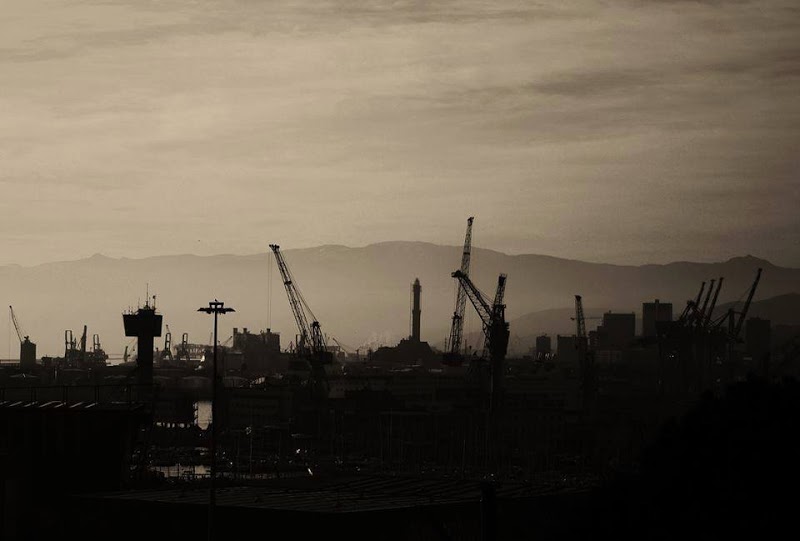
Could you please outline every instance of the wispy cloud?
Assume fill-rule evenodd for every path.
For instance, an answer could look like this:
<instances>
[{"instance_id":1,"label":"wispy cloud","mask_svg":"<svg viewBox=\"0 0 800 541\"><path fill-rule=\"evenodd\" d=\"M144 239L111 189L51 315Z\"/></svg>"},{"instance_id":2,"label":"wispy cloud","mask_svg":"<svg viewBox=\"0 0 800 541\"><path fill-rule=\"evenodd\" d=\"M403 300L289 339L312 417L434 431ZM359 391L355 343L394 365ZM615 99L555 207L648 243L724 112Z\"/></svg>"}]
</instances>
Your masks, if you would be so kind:
<instances>
[{"instance_id":1,"label":"wispy cloud","mask_svg":"<svg viewBox=\"0 0 800 541\"><path fill-rule=\"evenodd\" d=\"M758 240L799 225L796 215L800 111L797 98L800 88L800 12L793 2L589 1L569 2L488 1L406 2L291 1L39 2L7 0L0 26L0 115L0 184L8 194L0 204L4 232L30 244L14 243L2 260L27 263L100 252L134 256L188 251L249 253L262 246L267 235L287 245L362 244L399 237L457 244L464 216L479 215L487 242L498 249L621 262L729 257L731 247L799 265L800 250L794 243ZM170 233L136 239L134 231L150 230L155 223ZM209 225L217 213L226 219Z\"/></svg>"}]
</instances>

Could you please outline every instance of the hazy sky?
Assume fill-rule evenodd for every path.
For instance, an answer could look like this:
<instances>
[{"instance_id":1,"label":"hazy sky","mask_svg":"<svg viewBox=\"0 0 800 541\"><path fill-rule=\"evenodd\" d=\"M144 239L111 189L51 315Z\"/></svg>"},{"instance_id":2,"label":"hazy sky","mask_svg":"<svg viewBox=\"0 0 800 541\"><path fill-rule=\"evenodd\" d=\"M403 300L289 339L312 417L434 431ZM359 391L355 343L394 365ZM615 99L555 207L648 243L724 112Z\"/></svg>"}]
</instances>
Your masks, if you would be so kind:
<instances>
[{"instance_id":1,"label":"hazy sky","mask_svg":"<svg viewBox=\"0 0 800 541\"><path fill-rule=\"evenodd\" d=\"M475 214L477 245L513 253L530 252L597 261L640 263L684 259L705 261L752 253L785 265L800 266L800 7L796 0L720 1L363 1L157 1L103 2L1 0L0 39L0 263L29 264L103 254L134 257L175 253L256 253L275 241L288 248L330 244L362 245L383 240L418 240L459 245L467 216Z\"/></svg>"}]
</instances>

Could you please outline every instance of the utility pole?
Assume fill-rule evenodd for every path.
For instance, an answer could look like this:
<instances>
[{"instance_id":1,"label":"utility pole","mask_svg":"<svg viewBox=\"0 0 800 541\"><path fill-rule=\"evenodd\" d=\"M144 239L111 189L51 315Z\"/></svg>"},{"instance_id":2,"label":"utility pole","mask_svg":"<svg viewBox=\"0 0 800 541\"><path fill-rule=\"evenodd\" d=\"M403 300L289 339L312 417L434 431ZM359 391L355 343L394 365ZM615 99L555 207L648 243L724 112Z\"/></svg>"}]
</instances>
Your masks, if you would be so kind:
<instances>
[{"instance_id":1,"label":"utility pole","mask_svg":"<svg viewBox=\"0 0 800 541\"><path fill-rule=\"evenodd\" d=\"M210 450L210 484L209 499L208 522L208 540L213 541L214 537L214 516L216 500L215 484L216 468L216 451L217 429L218 418L217 411L217 382L218 378L217 365L217 353L218 315L236 311L232 308L228 308L224 307L224 302L216 300L209 302L209 307L201 307L197 311L209 314L214 314L213 347L212 378L212 404Z\"/></svg>"}]
</instances>

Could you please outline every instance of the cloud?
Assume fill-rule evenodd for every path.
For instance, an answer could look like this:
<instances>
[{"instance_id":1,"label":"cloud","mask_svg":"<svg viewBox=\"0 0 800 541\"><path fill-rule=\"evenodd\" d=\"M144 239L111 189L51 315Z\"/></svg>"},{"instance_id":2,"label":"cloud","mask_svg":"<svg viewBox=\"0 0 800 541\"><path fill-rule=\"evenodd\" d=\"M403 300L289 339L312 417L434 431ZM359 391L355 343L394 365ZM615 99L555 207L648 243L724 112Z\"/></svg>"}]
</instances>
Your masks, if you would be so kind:
<instances>
[{"instance_id":1,"label":"cloud","mask_svg":"<svg viewBox=\"0 0 800 541\"><path fill-rule=\"evenodd\" d=\"M12 192L0 206L15 239L30 239L3 255L10 262L29 263L98 252L132 256L184 252L203 238L202 251L250 253L269 235L287 245L360 244L399 238L458 244L463 217L476 213L496 249L638 263L660 243L665 258L689 259L730 250L695 233L698 226L714 232L714 238L749 239L734 245L752 253L762 244L754 237L740 235L743 221L765 236L793 225L800 117L798 94L800 12L789 2L574 2L342 2L195 2L34 4L10 0L0 27L0 66L5 78L0 103L0 183ZM800 265L799 248L787 246L775 261ZM206 223L215 212L227 217L219 224Z\"/></svg>"}]
</instances>

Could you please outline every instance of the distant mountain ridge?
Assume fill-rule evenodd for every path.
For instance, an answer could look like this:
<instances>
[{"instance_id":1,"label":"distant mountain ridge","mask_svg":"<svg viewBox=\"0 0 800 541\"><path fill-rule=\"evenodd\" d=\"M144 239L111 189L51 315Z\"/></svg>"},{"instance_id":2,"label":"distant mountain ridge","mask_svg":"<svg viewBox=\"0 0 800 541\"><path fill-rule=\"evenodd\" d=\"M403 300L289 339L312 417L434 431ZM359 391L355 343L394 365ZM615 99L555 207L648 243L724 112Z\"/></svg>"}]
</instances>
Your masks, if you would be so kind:
<instances>
[{"instance_id":1,"label":"distant mountain ridge","mask_svg":"<svg viewBox=\"0 0 800 541\"><path fill-rule=\"evenodd\" d=\"M63 349L63 331L70 328L78 335L86 323L90 334L98 333L107 352L120 353L128 341L123 337L121 311L144 301L147 283L174 336L188 331L193 342L208 343L211 322L195 310L217 297L238 310L220 320L220 333L223 341L234 326L260 330L268 326L282 333L284 347L295 337L294 324L271 252L248 255L170 255L141 259L111 258L97 254L86 259L22 267L13 265L0 267L0 300L14 306L17 317L42 354L59 354ZM411 282L418 277L422 285L422 338L433 344L441 344L448 331L457 289L450 273L460 265L461 247L418 242L390 241L357 248L335 245L298 249L281 246L297 283L326 332L353 348L379 340L390 343L409 334ZM640 312L642 302L658 298L663 302L672 302L676 313L697 293L701 282L725 276L720 304L738 299L751 284L757 267L765 269L755 299L763 299L800 291L800 269L778 267L764 260L747 255L716 263L681 262L640 266L591 263L534 254L508 255L491 249L473 248L471 278L490 297L500 271L508 274L507 313L514 334L515 320L529 314L557 309L571 310L574 294L582 294L588 311L597 306ZM16 356L18 347L15 335L0 341L0 354ZM468 305L467 331L478 331L481 326Z\"/></svg>"}]
</instances>

